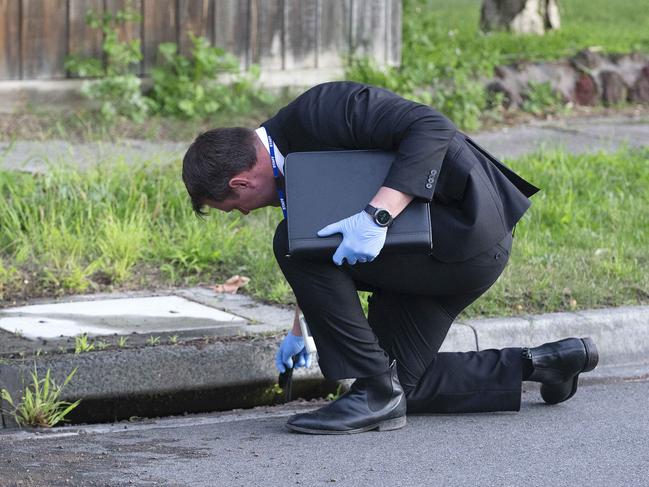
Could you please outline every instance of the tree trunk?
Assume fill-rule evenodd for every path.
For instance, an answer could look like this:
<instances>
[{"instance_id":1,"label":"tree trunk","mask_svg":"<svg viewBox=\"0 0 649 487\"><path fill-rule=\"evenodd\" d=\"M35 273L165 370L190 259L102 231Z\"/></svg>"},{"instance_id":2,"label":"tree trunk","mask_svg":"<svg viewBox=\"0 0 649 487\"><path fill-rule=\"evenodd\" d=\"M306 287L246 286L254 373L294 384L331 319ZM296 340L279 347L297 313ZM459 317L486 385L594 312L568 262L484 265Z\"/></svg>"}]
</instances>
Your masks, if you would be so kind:
<instances>
[{"instance_id":1,"label":"tree trunk","mask_svg":"<svg viewBox=\"0 0 649 487\"><path fill-rule=\"evenodd\" d=\"M533 34L542 35L548 29L560 29L560 18L558 4L558 0L483 0L480 25L484 32L503 30L524 34Z\"/></svg>"}]
</instances>

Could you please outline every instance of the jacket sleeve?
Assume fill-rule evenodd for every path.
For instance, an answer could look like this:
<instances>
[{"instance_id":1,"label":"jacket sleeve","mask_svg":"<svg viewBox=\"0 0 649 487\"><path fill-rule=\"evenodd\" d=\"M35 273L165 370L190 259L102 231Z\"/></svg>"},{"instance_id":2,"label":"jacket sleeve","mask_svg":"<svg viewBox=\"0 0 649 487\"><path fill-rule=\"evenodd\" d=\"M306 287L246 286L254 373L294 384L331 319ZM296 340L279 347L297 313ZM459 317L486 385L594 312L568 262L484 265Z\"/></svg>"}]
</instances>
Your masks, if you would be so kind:
<instances>
[{"instance_id":1,"label":"jacket sleeve","mask_svg":"<svg viewBox=\"0 0 649 487\"><path fill-rule=\"evenodd\" d=\"M378 149L396 151L397 156L383 185L426 200L432 200L436 184L447 149L456 131L452 122L431 107L405 99L385 89L349 82L334 82L316 86L294 101L293 109L289 111L291 120L283 121L294 127L299 127L297 136L313 142L313 148L320 144L326 148L363 149Z\"/></svg>"}]
</instances>

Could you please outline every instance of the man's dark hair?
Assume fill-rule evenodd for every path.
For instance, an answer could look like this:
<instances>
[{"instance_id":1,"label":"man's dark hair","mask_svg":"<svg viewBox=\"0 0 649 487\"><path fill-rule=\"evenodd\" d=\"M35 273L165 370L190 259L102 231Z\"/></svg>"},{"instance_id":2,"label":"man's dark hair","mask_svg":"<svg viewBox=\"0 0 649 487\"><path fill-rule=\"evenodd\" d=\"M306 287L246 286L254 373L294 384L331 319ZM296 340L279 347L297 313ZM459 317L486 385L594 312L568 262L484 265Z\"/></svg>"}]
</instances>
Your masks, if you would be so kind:
<instances>
[{"instance_id":1,"label":"man's dark hair","mask_svg":"<svg viewBox=\"0 0 649 487\"><path fill-rule=\"evenodd\" d=\"M217 202L222 201L235 193L228 185L231 178L240 173L253 167L256 161L256 133L251 129L239 127L219 128L207 131L199 135L190 146L183 159L182 178L191 199L193 210L199 215L206 215L202 209L207 199Z\"/></svg>"}]
</instances>

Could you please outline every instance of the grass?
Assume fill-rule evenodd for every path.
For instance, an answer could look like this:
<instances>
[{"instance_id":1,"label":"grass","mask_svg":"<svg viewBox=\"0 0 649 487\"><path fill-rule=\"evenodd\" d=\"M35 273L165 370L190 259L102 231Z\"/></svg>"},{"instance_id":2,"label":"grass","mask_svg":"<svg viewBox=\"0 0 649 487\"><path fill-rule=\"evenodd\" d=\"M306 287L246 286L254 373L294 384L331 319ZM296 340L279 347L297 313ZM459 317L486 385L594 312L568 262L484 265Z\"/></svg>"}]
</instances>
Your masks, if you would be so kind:
<instances>
[{"instance_id":1,"label":"grass","mask_svg":"<svg viewBox=\"0 0 649 487\"><path fill-rule=\"evenodd\" d=\"M533 198L533 205L517 229L511 261L503 276L487 294L466 312L471 315L551 311L639 304L649 302L649 257L646 252L646 243L649 237L649 218L643 209L649 202L649 150L643 149L591 155L573 156L560 152L528 157L511 164L544 189Z\"/></svg>"},{"instance_id":2,"label":"grass","mask_svg":"<svg viewBox=\"0 0 649 487\"><path fill-rule=\"evenodd\" d=\"M95 349L95 344L89 341L87 334L83 334L75 337L75 354L79 354L91 351Z\"/></svg>"},{"instance_id":3,"label":"grass","mask_svg":"<svg viewBox=\"0 0 649 487\"><path fill-rule=\"evenodd\" d=\"M204 221L194 217L177 168L141 161L128 167L122 163L106 164L83 173L58 165L46 177L0 171L0 291L4 303L25 296L61 295L83 292L214 284L238 273L252 279L243 291L268 302L292 304L293 295L276 264L272 251L272 238L276 224L282 219L278 208L264 208L245 218L235 213L212 212ZM649 233L649 218L645 210L649 203L649 151L635 149L612 154L570 155L560 152L544 152L511 162L510 166L544 189L533 198L533 205L517 228L512 258L503 276L487 295L468 310L467 315L504 315L645 303L649 303L648 259L645 248Z\"/></svg>"},{"instance_id":4,"label":"grass","mask_svg":"<svg viewBox=\"0 0 649 487\"><path fill-rule=\"evenodd\" d=\"M570 56L587 47L598 47L607 52L649 52L649 9L641 7L639 0L621 0L614 2L603 0L561 0L562 28L542 35L518 35L505 32L483 33L479 30L481 0L404 0L402 59L400 68L378 69L366 59L354 60L347 69L347 78L386 87L404 96L434 106L465 130L475 130L490 119L502 117L498 110L488 109L496 100L489 100L484 85L484 80L492 77L495 66L522 61L554 60ZM555 111L562 103L556 102L556 106L542 107Z\"/></svg>"},{"instance_id":5,"label":"grass","mask_svg":"<svg viewBox=\"0 0 649 487\"><path fill-rule=\"evenodd\" d=\"M504 32L482 34L479 29L481 0L404 0L404 47L414 46L415 42L420 46L419 54L428 51L427 60L434 63L445 61L435 54L439 52L438 43L451 41L460 49L463 56L494 58L499 63L521 60L551 60L570 56L587 47L599 47L608 53L649 52L649 10L643 0L565 0L559 1L561 16L561 28L541 36L531 35L514 35ZM414 55L404 48L404 59L410 61Z\"/></svg>"},{"instance_id":6,"label":"grass","mask_svg":"<svg viewBox=\"0 0 649 487\"><path fill-rule=\"evenodd\" d=\"M256 103L250 110L238 112L223 111L201 120L189 122L187 120L156 116L149 117L144 123L138 123L124 118L120 118L111 123L104 120L95 112L83 106L73 109L55 109L51 107L27 106L18 113L0 113L0 140L38 140L61 139L77 141L113 140L123 138L180 141L185 142L192 139L200 132L219 126L248 126L255 127L261 122L269 118L298 94L295 90L285 89L277 92L272 101L266 104Z\"/></svg>"},{"instance_id":7,"label":"grass","mask_svg":"<svg viewBox=\"0 0 649 487\"><path fill-rule=\"evenodd\" d=\"M70 403L59 399L62 390L70 381L76 372L76 368L69 374L60 386L51 378L51 372L48 367L44 378L39 378L37 370L35 366L31 374L32 382L24 390L20 402L15 402L10 393L5 389L0 390L0 397L6 401L11 409L7 412L14 417L19 426L52 427L64 420L68 413L78 406L80 400Z\"/></svg>"}]
</instances>

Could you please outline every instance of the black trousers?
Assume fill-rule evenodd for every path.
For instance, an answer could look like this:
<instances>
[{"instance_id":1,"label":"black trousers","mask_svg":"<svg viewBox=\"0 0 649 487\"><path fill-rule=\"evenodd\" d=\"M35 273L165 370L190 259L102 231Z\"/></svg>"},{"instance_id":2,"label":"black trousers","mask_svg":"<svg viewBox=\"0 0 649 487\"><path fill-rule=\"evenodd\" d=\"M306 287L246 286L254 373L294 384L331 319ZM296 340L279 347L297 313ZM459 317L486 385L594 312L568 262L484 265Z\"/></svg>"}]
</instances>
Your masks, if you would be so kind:
<instances>
[{"instance_id":1,"label":"black trousers","mask_svg":"<svg viewBox=\"0 0 649 487\"><path fill-rule=\"evenodd\" d=\"M380 254L373 262L336 266L331 259L323 260L288 257L288 239L285 219L277 227L273 243L276 259L292 289L308 323L318 349L319 365L325 377L332 380L368 377L385 372L392 360L396 359L399 379L407 396L408 412L428 413L443 412L478 412L520 410L522 375L522 348L511 348L473 352L442 353L438 351L452 323L459 313L480 296L496 281L506 266L512 246L512 234L508 235L493 248L465 262L445 263L426 255ZM368 318L363 313L357 290L371 291Z\"/></svg>"}]
</instances>

